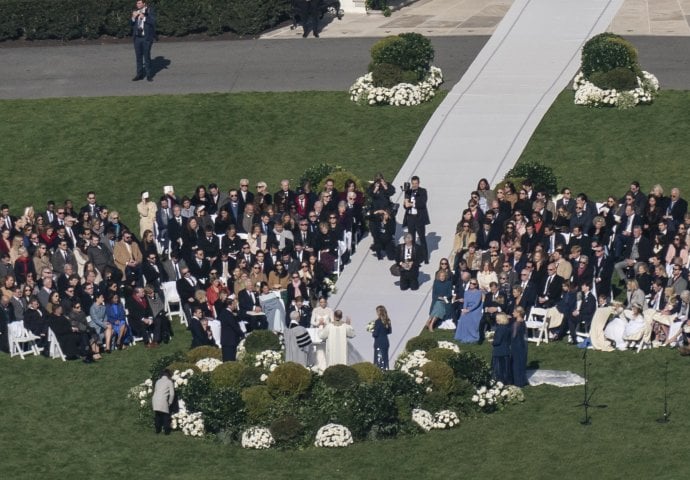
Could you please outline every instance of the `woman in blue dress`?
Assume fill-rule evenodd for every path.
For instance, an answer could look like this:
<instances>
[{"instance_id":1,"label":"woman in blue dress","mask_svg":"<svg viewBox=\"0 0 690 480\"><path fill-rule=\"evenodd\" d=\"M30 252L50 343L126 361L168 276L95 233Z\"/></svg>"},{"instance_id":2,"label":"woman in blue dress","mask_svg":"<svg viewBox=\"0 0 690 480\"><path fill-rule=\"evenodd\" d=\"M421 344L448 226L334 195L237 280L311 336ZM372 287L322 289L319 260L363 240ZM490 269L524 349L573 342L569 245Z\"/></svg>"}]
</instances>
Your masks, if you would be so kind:
<instances>
[{"instance_id":1,"label":"woman in blue dress","mask_svg":"<svg viewBox=\"0 0 690 480\"><path fill-rule=\"evenodd\" d=\"M463 306L454 338L462 343L477 343L479 339L479 325L483 312L483 297L482 293L478 288L478 283L476 279L472 279L469 283L469 287L465 292L463 299Z\"/></svg>"},{"instance_id":2,"label":"woman in blue dress","mask_svg":"<svg viewBox=\"0 0 690 480\"><path fill-rule=\"evenodd\" d=\"M372 334L374 338L374 364L383 370L389 370L389 342L388 335L392 333L391 322L388 316L387 309L381 305L376 307L377 319L375 320L374 327Z\"/></svg>"},{"instance_id":3,"label":"woman in blue dress","mask_svg":"<svg viewBox=\"0 0 690 480\"><path fill-rule=\"evenodd\" d=\"M512 327L511 345L512 383L520 388L527 385L526 369L527 363L528 346L525 331L525 310L521 307L517 307L513 313L514 321Z\"/></svg>"},{"instance_id":4,"label":"woman in blue dress","mask_svg":"<svg viewBox=\"0 0 690 480\"><path fill-rule=\"evenodd\" d=\"M496 316L496 327L493 341L492 342L493 347L492 352L492 376L497 381L507 384L510 379L510 351L512 330L509 324L509 318L507 314L499 312Z\"/></svg>"},{"instance_id":5,"label":"woman in blue dress","mask_svg":"<svg viewBox=\"0 0 690 480\"><path fill-rule=\"evenodd\" d=\"M113 294L107 307L106 310L107 321L111 326L116 338L116 344L118 349L125 349L124 341L128 331L126 320L125 308L120 302L118 294ZM110 349L110 345L107 345L106 351Z\"/></svg>"},{"instance_id":6,"label":"woman in blue dress","mask_svg":"<svg viewBox=\"0 0 690 480\"><path fill-rule=\"evenodd\" d=\"M428 319L426 325L429 331L433 332L433 327L438 320L443 320L447 317L449 308L452 301L452 282L446 270L439 270L434 281L432 289L432 302Z\"/></svg>"}]
</instances>

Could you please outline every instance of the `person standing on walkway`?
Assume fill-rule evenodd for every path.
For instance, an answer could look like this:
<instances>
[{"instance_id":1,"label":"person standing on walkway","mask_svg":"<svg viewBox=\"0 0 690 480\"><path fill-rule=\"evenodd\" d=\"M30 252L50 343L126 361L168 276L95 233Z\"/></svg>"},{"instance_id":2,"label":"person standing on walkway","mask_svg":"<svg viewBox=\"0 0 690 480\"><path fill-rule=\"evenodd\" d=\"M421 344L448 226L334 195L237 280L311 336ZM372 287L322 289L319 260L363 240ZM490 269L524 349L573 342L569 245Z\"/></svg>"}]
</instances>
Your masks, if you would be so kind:
<instances>
[{"instance_id":1,"label":"person standing on walkway","mask_svg":"<svg viewBox=\"0 0 690 480\"><path fill-rule=\"evenodd\" d=\"M429 264L429 254L427 246L425 228L430 222L427 206L427 190L419 186L420 180L418 176L412 176L409 188L405 189L404 196L404 202L405 214L403 222L403 226L407 227L408 231L412 236L413 243L416 243L418 237L421 250L421 255L425 263Z\"/></svg>"},{"instance_id":2,"label":"person standing on walkway","mask_svg":"<svg viewBox=\"0 0 690 480\"><path fill-rule=\"evenodd\" d=\"M131 21L133 38L136 61L136 76L131 80L136 81L146 78L148 81L152 81L153 75L151 64L151 49L155 34L156 18L154 10L150 7L142 0L136 1L136 8L132 13Z\"/></svg>"},{"instance_id":3,"label":"person standing on walkway","mask_svg":"<svg viewBox=\"0 0 690 480\"><path fill-rule=\"evenodd\" d=\"M296 2L303 28L303 38L308 37L310 30L313 32L314 37L319 38L319 18L321 15L321 0L297 0Z\"/></svg>"},{"instance_id":4,"label":"person standing on walkway","mask_svg":"<svg viewBox=\"0 0 690 480\"><path fill-rule=\"evenodd\" d=\"M163 429L165 435L169 435L171 431L171 421L170 408L174 402L175 392L170 370L166 369L162 371L160 378L155 382L152 399L152 406L155 416L155 431L158 435Z\"/></svg>"}]
</instances>

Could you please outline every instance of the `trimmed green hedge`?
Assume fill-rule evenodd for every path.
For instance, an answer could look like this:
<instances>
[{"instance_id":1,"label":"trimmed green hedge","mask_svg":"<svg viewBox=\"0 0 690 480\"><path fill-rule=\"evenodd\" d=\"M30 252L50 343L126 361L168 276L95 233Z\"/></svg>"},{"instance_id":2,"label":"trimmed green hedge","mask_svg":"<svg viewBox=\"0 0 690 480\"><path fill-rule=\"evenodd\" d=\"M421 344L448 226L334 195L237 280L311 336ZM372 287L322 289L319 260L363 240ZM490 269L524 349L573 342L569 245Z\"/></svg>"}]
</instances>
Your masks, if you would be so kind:
<instances>
[{"instance_id":1,"label":"trimmed green hedge","mask_svg":"<svg viewBox=\"0 0 690 480\"><path fill-rule=\"evenodd\" d=\"M81 0L2 0L0 4L0 41L24 38L28 40L58 39L67 40L82 38L94 39L101 36L124 37L130 34L130 15L135 2L131 0L92 0L88 2ZM205 33L215 35L230 31L243 35L253 35L273 26L286 17L290 11L290 0L158 0L149 2L157 11L157 34L167 36L182 36L192 33Z\"/></svg>"}]
</instances>

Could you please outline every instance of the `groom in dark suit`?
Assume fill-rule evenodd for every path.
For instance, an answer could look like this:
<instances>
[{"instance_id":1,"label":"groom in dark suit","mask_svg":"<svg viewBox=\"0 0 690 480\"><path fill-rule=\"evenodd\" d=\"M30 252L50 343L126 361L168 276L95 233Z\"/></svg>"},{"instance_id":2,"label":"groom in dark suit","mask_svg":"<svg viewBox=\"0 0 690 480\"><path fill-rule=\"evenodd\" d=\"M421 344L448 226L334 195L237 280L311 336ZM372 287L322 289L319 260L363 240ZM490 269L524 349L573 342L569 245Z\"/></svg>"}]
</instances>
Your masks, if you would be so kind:
<instances>
[{"instance_id":1,"label":"groom in dark suit","mask_svg":"<svg viewBox=\"0 0 690 480\"><path fill-rule=\"evenodd\" d=\"M136 76L131 80L136 81L146 78L150 82L153 78L153 74L151 66L151 49L155 34L156 17L153 9L147 5L144 0L137 0L135 9L132 13L131 21L136 61L136 67L137 71Z\"/></svg>"},{"instance_id":2,"label":"groom in dark suit","mask_svg":"<svg viewBox=\"0 0 690 480\"><path fill-rule=\"evenodd\" d=\"M412 176L409 188L405 193L404 203L405 213L403 225L407 227L408 231L412 236L412 242L415 243L418 237L421 249L421 256L427 265L429 262L429 254L427 246L425 228L430 222L427 206L427 190L419 186L420 181L418 176Z\"/></svg>"}]
</instances>

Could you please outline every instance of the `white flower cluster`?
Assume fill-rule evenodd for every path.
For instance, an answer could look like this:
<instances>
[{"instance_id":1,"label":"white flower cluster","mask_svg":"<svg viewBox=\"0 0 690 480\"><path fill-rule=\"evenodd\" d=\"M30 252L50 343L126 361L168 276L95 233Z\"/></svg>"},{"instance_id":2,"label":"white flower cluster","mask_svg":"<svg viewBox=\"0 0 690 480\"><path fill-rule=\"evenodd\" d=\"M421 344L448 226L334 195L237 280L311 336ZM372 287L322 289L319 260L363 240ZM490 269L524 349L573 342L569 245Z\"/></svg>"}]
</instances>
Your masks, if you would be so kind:
<instances>
[{"instance_id":1,"label":"white flower cluster","mask_svg":"<svg viewBox=\"0 0 690 480\"><path fill-rule=\"evenodd\" d=\"M147 405L149 397L151 397L153 393L153 382L151 379L147 379L147 380L136 386L131 388L128 395L130 399L131 398L139 401L140 407L144 407Z\"/></svg>"},{"instance_id":2,"label":"white flower cluster","mask_svg":"<svg viewBox=\"0 0 690 480\"><path fill-rule=\"evenodd\" d=\"M323 281L323 285L326 290L333 294L337 293L337 289L336 285L334 281L328 277L325 277Z\"/></svg>"},{"instance_id":3,"label":"white flower cluster","mask_svg":"<svg viewBox=\"0 0 690 480\"><path fill-rule=\"evenodd\" d=\"M524 394L521 388L513 385L509 385L504 387L504 388L501 392L501 396L506 403L521 402L525 400Z\"/></svg>"},{"instance_id":4,"label":"white flower cluster","mask_svg":"<svg viewBox=\"0 0 690 480\"><path fill-rule=\"evenodd\" d=\"M429 412L425 410L421 409L412 409L412 421L425 431L427 432L434 428L434 416Z\"/></svg>"},{"instance_id":5,"label":"white flower cluster","mask_svg":"<svg viewBox=\"0 0 690 480\"><path fill-rule=\"evenodd\" d=\"M651 104L659 89L659 83L657 78L649 72L643 71L641 77L637 77L638 87L634 89L625 91L618 91L614 89L609 89L605 90L595 85L586 79L582 72L578 73L574 79L572 88L575 90L575 104L596 107L613 107L626 102L629 100L633 106L640 104Z\"/></svg>"},{"instance_id":6,"label":"white flower cluster","mask_svg":"<svg viewBox=\"0 0 690 480\"><path fill-rule=\"evenodd\" d=\"M263 449L267 449L274 445L275 441L269 429L264 427L255 426L243 431L241 438L241 444L243 448Z\"/></svg>"},{"instance_id":7,"label":"white flower cluster","mask_svg":"<svg viewBox=\"0 0 690 480\"><path fill-rule=\"evenodd\" d=\"M196 362L196 366L203 372L212 372L216 368L223 363L222 361L214 358L203 358Z\"/></svg>"},{"instance_id":8,"label":"white flower cluster","mask_svg":"<svg viewBox=\"0 0 690 480\"><path fill-rule=\"evenodd\" d=\"M403 352L396 361L395 365L395 369L399 370L415 378L417 382L421 384L423 381L423 375L421 371L421 367L430 361L426 356L426 352L422 350L416 350L412 352Z\"/></svg>"},{"instance_id":9,"label":"white flower cluster","mask_svg":"<svg viewBox=\"0 0 690 480\"><path fill-rule=\"evenodd\" d=\"M200 437L204 435L204 424L201 412L189 412L184 408L181 402L179 411L171 416L171 425L173 430L180 430L187 436Z\"/></svg>"},{"instance_id":10,"label":"white flower cluster","mask_svg":"<svg viewBox=\"0 0 690 480\"><path fill-rule=\"evenodd\" d=\"M236 352L236 360L241 362L244 358L246 354L246 348L245 346L246 338L242 339L238 345Z\"/></svg>"},{"instance_id":11,"label":"white flower cluster","mask_svg":"<svg viewBox=\"0 0 690 480\"><path fill-rule=\"evenodd\" d=\"M374 87L372 74L368 73L363 76L358 78L349 90L351 100L357 103L365 103L368 105L379 105L412 106L420 104L429 100L435 95L435 91L443 81L443 76L440 68L432 66L426 78L422 81L416 84L402 83L395 85L391 88L379 87Z\"/></svg>"},{"instance_id":12,"label":"white flower cluster","mask_svg":"<svg viewBox=\"0 0 690 480\"><path fill-rule=\"evenodd\" d=\"M353 443L352 435L349 429L342 425L330 423L319 429L316 435L316 439L314 445L317 447L345 447Z\"/></svg>"},{"instance_id":13,"label":"white flower cluster","mask_svg":"<svg viewBox=\"0 0 690 480\"><path fill-rule=\"evenodd\" d=\"M375 321L373 320L367 323L366 330L367 332L371 333L374 331L375 325Z\"/></svg>"},{"instance_id":14,"label":"white flower cluster","mask_svg":"<svg viewBox=\"0 0 690 480\"><path fill-rule=\"evenodd\" d=\"M458 416L454 411L448 410L442 410L434 414L433 421L433 428L437 429L441 429L452 428L460 424L460 420Z\"/></svg>"},{"instance_id":15,"label":"white flower cluster","mask_svg":"<svg viewBox=\"0 0 690 480\"><path fill-rule=\"evenodd\" d=\"M183 371L176 370L173 372L172 379L175 389L187 384L189 378L193 376L194 372L191 368Z\"/></svg>"},{"instance_id":16,"label":"white flower cluster","mask_svg":"<svg viewBox=\"0 0 690 480\"><path fill-rule=\"evenodd\" d=\"M311 372L319 376L322 376L324 372L324 371L321 366L315 364L309 367L308 367Z\"/></svg>"},{"instance_id":17,"label":"white flower cluster","mask_svg":"<svg viewBox=\"0 0 690 480\"><path fill-rule=\"evenodd\" d=\"M284 362L283 361L281 352L270 350L266 350L257 354L255 358L254 366L262 368L270 372L274 371L280 363Z\"/></svg>"},{"instance_id":18,"label":"white flower cluster","mask_svg":"<svg viewBox=\"0 0 690 480\"><path fill-rule=\"evenodd\" d=\"M501 396L504 386L502 382L496 382L492 380L488 386L483 386L478 389L472 399L473 402L478 404L479 408L489 408L497 405L503 402L504 398Z\"/></svg>"},{"instance_id":19,"label":"white flower cluster","mask_svg":"<svg viewBox=\"0 0 690 480\"><path fill-rule=\"evenodd\" d=\"M450 341L446 341L440 340L442 341L438 341L438 347L440 348L447 349L451 350L456 353L460 353L460 349L458 345L455 343Z\"/></svg>"}]
</instances>

